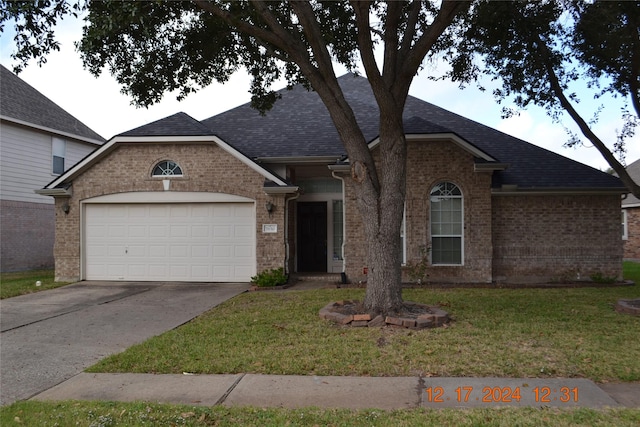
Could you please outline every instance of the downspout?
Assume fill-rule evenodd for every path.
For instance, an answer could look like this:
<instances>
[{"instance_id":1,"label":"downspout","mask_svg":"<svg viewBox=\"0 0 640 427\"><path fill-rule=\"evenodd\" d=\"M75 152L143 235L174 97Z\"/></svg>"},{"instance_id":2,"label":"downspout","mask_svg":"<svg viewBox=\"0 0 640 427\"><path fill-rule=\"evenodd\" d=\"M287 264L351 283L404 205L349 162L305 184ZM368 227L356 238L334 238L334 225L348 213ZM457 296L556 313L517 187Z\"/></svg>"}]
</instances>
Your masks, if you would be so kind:
<instances>
[{"instance_id":1,"label":"downspout","mask_svg":"<svg viewBox=\"0 0 640 427\"><path fill-rule=\"evenodd\" d=\"M342 223L343 227L343 241L341 246L342 258L342 282L346 284L346 261L345 250L344 250L346 242L346 213L345 192L345 187L344 178L339 176L332 170L331 173L332 177L341 181L342 189L343 214L343 219Z\"/></svg>"}]
</instances>

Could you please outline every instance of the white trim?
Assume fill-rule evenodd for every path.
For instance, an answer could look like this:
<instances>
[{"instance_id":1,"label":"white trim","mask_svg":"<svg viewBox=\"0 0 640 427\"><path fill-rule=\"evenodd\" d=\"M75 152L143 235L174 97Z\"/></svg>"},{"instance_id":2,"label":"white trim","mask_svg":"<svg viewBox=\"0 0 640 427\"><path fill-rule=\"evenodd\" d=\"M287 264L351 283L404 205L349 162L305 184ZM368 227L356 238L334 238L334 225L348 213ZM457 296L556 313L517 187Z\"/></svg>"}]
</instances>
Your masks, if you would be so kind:
<instances>
[{"instance_id":1,"label":"white trim","mask_svg":"<svg viewBox=\"0 0 640 427\"><path fill-rule=\"evenodd\" d=\"M222 193L198 192L185 192L159 191L157 192L130 192L104 195L82 200L80 204L106 204L123 203L127 204L144 203L217 203L221 202L242 203L251 203L256 202L252 199L241 196Z\"/></svg>"},{"instance_id":2,"label":"white trim","mask_svg":"<svg viewBox=\"0 0 640 427\"><path fill-rule=\"evenodd\" d=\"M487 161L495 162L498 161L483 151L474 146L454 133L438 133L436 134L409 134L405 135L406 141L421 141L444 140L449 140L453 142L476 157L482 158ZM369 150L374 148L380 143L380 138L379 136L369 143Z\"/></svg>"},{"instance_id":3,"label":"white trim","mask_svg":"<svg viewBox=\"0 0 640 427\"><path fill-rule=\"evenodd\" d=\"M609 189L588 189L572 188L550 189L521 189L519 190L515 189L503 190L505 189L491 188L491 196L523 196L527 195L534 196L563 195L571 194L572 195L603 195L622 194L626 192L624 189L617 189L613 188Z\"/></svg>"},{"instance_id":4,"label":"white trim","mask_svg":"<svg viewBox=\"0 0 640 427\"><path fill-rule=\"evenodd\" d=\"M24 121L2 115L0 115L0 120L10 122L19 125L47 132L48 133L70 138L79 141L85 142L94 145L102 146L105 142L103 141L85 137L67 132L62 131L44 126L34 124L34 123Z\"/></svg>"},{"instance_id":5,"label":"white trim","mask_svg":"<svg viewBox=\"0 0 640 427\"><path fill-rule=\"evenodd\" d=\"M244 202L253 204L252 214L253 213L252 223L257 225L257 220L256 205L254 200L244 197L220 193L188 192L132 192L128 193L121 193L96 197L80 201L80 280L86 280L87 269L86 264L87 260L86 211L88 205L99 204L113 204L120 203L124 204L147 203L214 203L219 202L244 203ZM253 273L250 275L255 275L257 268L257 245L258 237L254 232L253 238L254 255L253 264ZM171 196L177 196L172 199Z\"/></svg>"},{"instance_id":6,"label":"white trim","mask_svg":"<svg viewBox=\"0 0 640 427\"><path fill-rule=\"evenodd\" d=\"M465 265L465 212L464 193L461 186L452 180L442 180L436 182L431 188L429 194L429 233L431 246L430 257L430 264L435 267L449 266L449 267L453 266L458 267ZM453 237L455 238L460 237L461 260L459 264L445 263L439 263L437 264L433 263L433 255L434 251L433 244L433 240L434 236L432 232L432 220L433 216L432 207L433 202L430 200L432 199L431 192L436 185L445 182L450 183L456 186L460 192L460 196L437 196L439 197L451 199L459 199L461 202L461 231L460 235L437 235L434 237Z\"/></svg>"},{"instance_id":7,"label":"white trim","mask_svg":"<svg viewBox=\"0 0 640 427\"><path fill-rule=\"evenodd\" d=\"M263 189L264 193L268 195L283 194L293 194L298 192L299 188L298 186L275 187L271 186L264 186Z\"/></svg>"},{"instance_id":8,"label":"white trim","mask_svg":"<svg viewBox=\"0 0 640 427\"><path fill-rule=\"evenodd\" d=\"M625 209L632 208L636 208L640 207L640 203L634 203L632 204L622 204L621 206L623 210Z\"/></svg>"},{"instance_id":9,"label":"white trim","mask_svg":"<svg viewBox=\"0 0 640 427\"><path fill-rule=\"evenodd\" d=\"M340 160L343 156L302 156L304 157L296 156L290 157L257 157L256 161L264 163L275 163L298 164L306 164L310 163L319 164L328 164L335 163Z\"/></svg>"},{"instance_id":10,"label":"white trim","mask_svg":"<svg viewBox=\"0 0 640 427\"><path fill-rule=\"evenodd\" d=\"M45 187L45 189L51 189L56 187L66 181L71 180L82 173L85 169L89 167L106 153L115 148L115 144L137 143L214 143L252 169L273 182L282 186L288 185L283 180L254 162L246 156L216 136L206 135L208 136L148 136L144 137L136 136L117 136L110 140Z\"/></svg>"}]
</instances>

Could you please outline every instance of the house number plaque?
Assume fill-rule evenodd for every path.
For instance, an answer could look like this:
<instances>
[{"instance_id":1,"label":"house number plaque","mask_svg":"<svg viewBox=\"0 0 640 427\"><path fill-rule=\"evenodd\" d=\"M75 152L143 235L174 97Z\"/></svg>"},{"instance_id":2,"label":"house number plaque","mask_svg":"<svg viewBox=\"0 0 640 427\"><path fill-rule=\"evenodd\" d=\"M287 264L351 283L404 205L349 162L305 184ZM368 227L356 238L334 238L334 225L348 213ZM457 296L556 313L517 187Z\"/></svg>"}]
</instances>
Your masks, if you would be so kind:
<instances>
[{"instance_id":1,"label":"house number plaque","mask_svg":"<svg viewBox=\"0 0 640 427\"><path fill-rule=\"evenodd\" d=\"M262 228L262 232L265 233L277 233L277 224L263 224Z\"/></svg>"}]
</instances>

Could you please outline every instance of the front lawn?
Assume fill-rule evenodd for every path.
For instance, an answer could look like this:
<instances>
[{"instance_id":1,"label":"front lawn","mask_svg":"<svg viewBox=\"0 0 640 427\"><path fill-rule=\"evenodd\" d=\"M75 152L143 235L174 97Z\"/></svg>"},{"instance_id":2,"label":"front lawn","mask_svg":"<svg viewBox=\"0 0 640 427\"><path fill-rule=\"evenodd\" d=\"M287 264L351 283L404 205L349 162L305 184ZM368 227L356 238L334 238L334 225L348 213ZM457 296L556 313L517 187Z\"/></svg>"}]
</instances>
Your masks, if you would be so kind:
<instances>
[{"instance_id":1,"label":"front lawn","mask_svg":"<svg viewBox=\"0 0 640 427\"><path fill-rule=\"evenodd\" d=\"M54 270L30 270L32 271L0 273L0 299L8 298L25 294L56 288L69 284L68 282L54 282ZM36 286L37 281L41 281L41 286Z\"/></svg>"},{"instance_id":2,"label":"front lawn","mask_svg":"<svg viewBox=\"0 0 640 427\"><path fill-rule=\"evenodd\" d=\"M490 426L502 427L506 426L539 427L599 426L634 427L640 423L640 410L628 409L608 409L604 410L582 409L525 408L475 409L449 409L437 410L419 409L390 411L304 408L293 410L278 408L199 407L142 403L86 402L47 402L27 401L0 408L0 426L86 426L90 427L105 426L227 426L231 427L244 426L274 427L285 426L386 426L391 427L414 426Z\"/></svg>"},{"instance_id":3,"label":"front lawn","mask_svg":"<svg viewBox=\"0 0 640 427\"><path fill-rule=\"evenodd\" d=\"M246 293L234 298L183 326L106 359L91 368L90 372L207 373L242 373L317 375L411 376L584 377L599 381L640 381L640 318L616 313L612 307L619 298L640 298L639 286L619 287L547 289L411 289L404 292L405 300L439 305L450 313L454 320L449 327L421 330L386 328L348 328L337 326L319 318L318 310L332 300L362 298L363 290L330 290Z\"/></svg>"}]
</instances>

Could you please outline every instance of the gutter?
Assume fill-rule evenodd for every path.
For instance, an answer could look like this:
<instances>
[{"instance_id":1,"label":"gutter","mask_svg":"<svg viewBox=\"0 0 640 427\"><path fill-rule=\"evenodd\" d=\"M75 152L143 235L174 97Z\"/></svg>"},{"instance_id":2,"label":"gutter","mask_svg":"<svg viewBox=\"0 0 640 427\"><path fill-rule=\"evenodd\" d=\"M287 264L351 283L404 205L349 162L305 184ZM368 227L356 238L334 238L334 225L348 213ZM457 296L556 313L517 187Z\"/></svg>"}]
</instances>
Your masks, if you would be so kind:
<instances>
[{"instance_id":1,"label":"gutter","mask_svg":"<svg viewBox=\"0 0 640 427\"><path fill-rule=\"evenodd\" d=\"M270 164L270 163L301 164L320 164L335 163L339 161L343 156L305 156L303 157L293 156L291 157L258 157L254 158L255 162Z\"/></svg>"},{"instance_id":2,"label":"gutter","mask_svg":"<svg viewBox=\"0 0 640 427\"><path fill-rule=\"evenodd\" d=\"M565 195L569 194L576 195L600 195L623 194L628 193L627 188L572 188L568 187L536 188L520 188L516 185L504 185L499 188L492 188L491 191L492 196L511 196L534 195Z\"/></svg>"}]
</instances>

